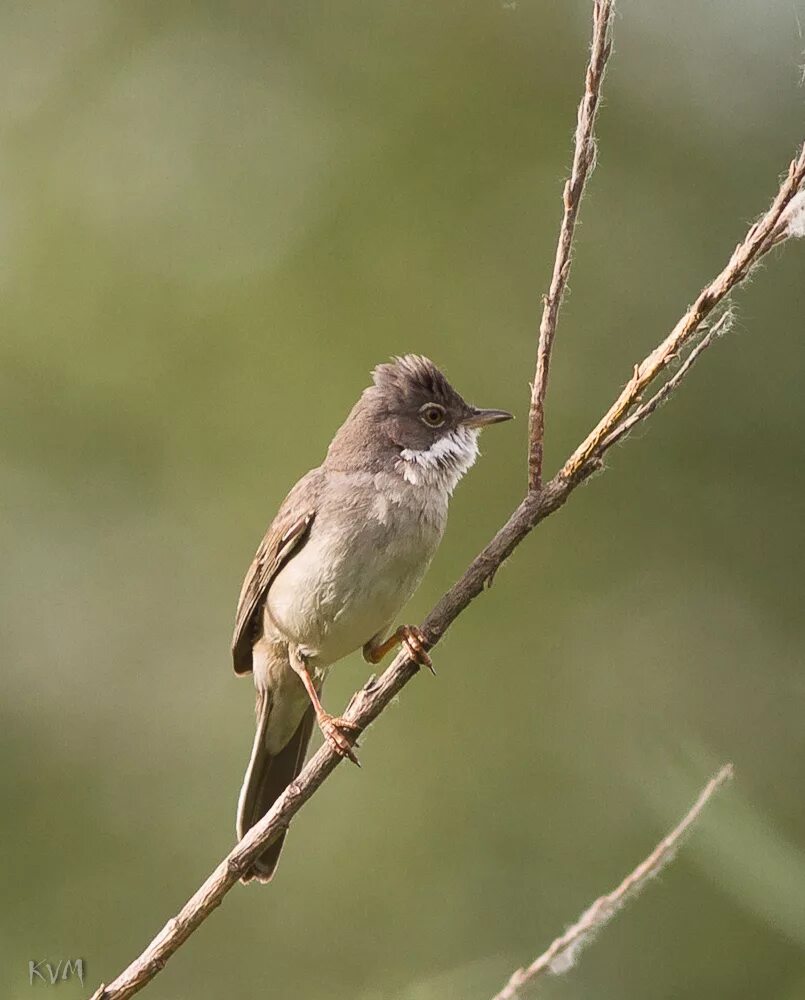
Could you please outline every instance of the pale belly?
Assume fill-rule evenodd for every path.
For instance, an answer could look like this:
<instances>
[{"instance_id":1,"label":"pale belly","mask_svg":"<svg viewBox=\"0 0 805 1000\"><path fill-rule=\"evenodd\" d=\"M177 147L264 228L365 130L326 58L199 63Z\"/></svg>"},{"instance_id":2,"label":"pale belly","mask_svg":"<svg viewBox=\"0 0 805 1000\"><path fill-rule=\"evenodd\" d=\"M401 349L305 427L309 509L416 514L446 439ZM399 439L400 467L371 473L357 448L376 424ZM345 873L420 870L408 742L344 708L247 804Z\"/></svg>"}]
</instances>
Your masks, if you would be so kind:
<instances>
[{"instance_id":1,"label":"pale belly","mask_svg":"<svg viewBox=\"0 0 805 1000\"><path fill-rule=\"evenodd\" d=\"M271 623L283 637L298 647L312 667L327 667L389 628L422 579L441 537L443 525L420 517L415 510L384 505L379 516L345 516L317 517L308 541L280 572L272 583L267 596L266 613Z\"/></svg>"}]
</instances>

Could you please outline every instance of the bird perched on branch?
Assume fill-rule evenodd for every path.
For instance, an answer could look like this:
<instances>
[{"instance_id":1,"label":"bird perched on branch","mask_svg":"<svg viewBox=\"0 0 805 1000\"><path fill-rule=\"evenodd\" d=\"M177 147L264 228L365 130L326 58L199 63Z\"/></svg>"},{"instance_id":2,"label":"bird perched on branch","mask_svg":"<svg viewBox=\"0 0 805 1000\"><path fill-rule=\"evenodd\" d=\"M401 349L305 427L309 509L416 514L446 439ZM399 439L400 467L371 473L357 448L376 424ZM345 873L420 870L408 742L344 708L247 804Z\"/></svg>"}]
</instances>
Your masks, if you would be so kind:
<instances>
[{"instance_id":1,"label":"bird perched on branch","mask_svg":"<svg viewBox=\"0 0 805 1000\"><path fill-rule=\"evenodd\" d=\"M360 647L367 662L376 663L400 642L405 644L411 657L421 665L431 667L424 638L416 627L404 624L391 633L394 620L421 580L443 535L451 493L478 456L477 438L483 426L511 419L510 412L469 406L430 359L409 354L375 368L372 385L366 389L333 440L322 465L305 475L288 494L260 545L242 586L232 646L235 673L252 673L256 690L257 732L238 803L237 834L240 840L262 817L301 770L315 721L333 750L355 762L356 726L325 711L319 696L330 665ZM285 835L268 846L242 880L269 881L274 875Z\"/></svg>"}]
</instances>

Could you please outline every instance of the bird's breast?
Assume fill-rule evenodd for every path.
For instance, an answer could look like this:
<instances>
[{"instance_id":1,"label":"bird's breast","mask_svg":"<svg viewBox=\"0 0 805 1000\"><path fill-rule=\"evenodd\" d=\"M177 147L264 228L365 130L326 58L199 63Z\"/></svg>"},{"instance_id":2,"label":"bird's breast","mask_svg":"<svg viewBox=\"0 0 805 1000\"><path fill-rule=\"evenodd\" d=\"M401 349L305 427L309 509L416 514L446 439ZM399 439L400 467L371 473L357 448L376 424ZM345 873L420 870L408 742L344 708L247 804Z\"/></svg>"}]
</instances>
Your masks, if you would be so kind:
<instances>
[{"instance_id":1,"label":"bird's breast","mask_svg":"<svg viewBox=\"0 0 805 1000\"><path fill-rule=\"evenodd\" d=\"M421 581L442 536L446 515L446 499L434 498L426 506L421 495L412 496L406 488L390 489L371 480L357 488L331 491L331 500L317 515L306 544L294 555L273 581L267 595L266 610L272 624L287 639L302 648L313 666L326 666L357 649L390 625Z\"/></svg>"}]
</instances>

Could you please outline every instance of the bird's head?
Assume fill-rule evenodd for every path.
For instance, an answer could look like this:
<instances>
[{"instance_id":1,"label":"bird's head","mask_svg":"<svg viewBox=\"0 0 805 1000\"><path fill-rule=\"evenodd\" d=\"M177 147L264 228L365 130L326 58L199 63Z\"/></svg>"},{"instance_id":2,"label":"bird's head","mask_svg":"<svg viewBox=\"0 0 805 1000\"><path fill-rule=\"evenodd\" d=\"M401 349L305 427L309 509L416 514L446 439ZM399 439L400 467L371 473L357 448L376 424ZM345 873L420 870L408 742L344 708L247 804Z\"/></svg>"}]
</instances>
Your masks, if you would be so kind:
<instances>
[{"instance_id":1,"label":"bird's head","mask_svg":"<svg viewBox=\"0 0 805 1000\"><path fill-rule=\"evenodd\" d=\"M482 427L510 419L513 415L504 410L479 408L467 403L432 361L420 355L406 355L376 367L373 372L373 384L365 391L331 446L328 460L360 451L363 457L376 457L412 484L443 486L449 493L478 456L477 438Z\"/></svg>"}]
</instances>

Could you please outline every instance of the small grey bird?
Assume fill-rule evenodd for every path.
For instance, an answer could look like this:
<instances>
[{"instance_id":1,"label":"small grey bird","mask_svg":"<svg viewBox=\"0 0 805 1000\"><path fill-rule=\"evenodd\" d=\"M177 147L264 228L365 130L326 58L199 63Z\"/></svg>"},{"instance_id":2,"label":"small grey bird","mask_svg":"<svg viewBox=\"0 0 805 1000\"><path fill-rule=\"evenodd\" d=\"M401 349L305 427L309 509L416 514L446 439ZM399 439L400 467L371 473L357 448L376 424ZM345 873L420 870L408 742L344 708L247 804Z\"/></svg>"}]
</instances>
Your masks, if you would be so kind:
<instances>
[{"instance_id":1,"label":"small grey bird","mask_svg":"<svg viewBox=\"0 0 805 1000\"><path fill-rule=\"evenodd\" d=\"M420 582L444 533L449 496L478 456L477 438L482 427L512 418L510 412L469 406L430 359L411 354L375 368L372 381L334 437L323 464L303 477L289 493L261 543L242 585L232 646L235 673L252 672L256 689L256 736L238 803L237 834L239 839L261 819L302 768L315 720L334 750L358 763L353 750L356 727L326 712L319 698L329 666L360 647L367 662L376 663L397 644L405 643L416 662L431 667L418 629L403 625L389 636L393 622ZM242 880L271 881L278 862L284 835L267 848Z\"/></svg>"}]
</instances>

